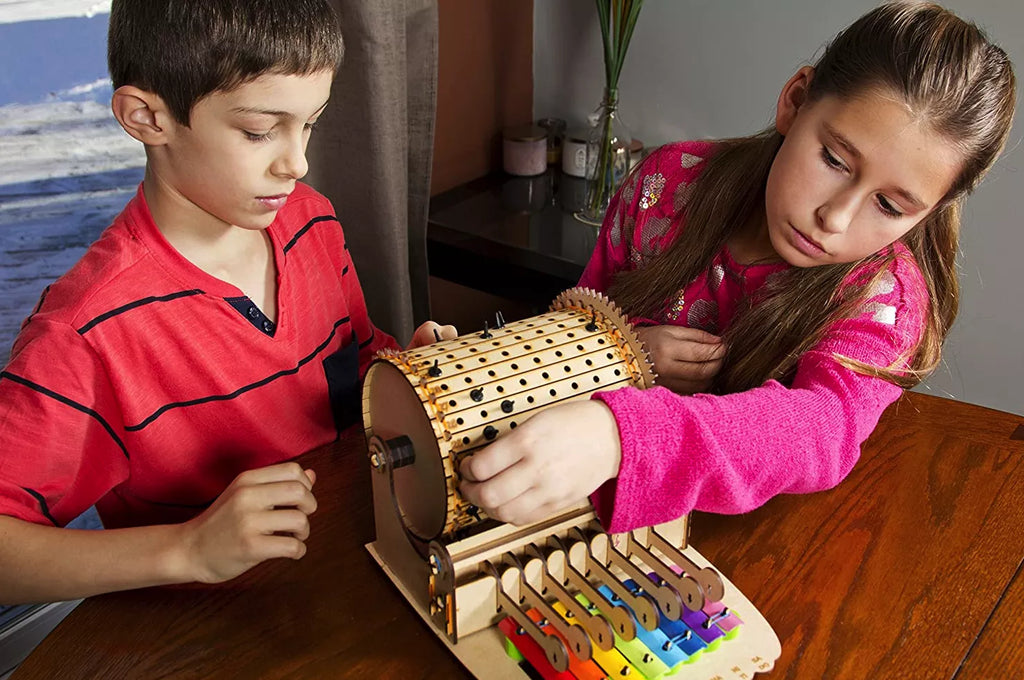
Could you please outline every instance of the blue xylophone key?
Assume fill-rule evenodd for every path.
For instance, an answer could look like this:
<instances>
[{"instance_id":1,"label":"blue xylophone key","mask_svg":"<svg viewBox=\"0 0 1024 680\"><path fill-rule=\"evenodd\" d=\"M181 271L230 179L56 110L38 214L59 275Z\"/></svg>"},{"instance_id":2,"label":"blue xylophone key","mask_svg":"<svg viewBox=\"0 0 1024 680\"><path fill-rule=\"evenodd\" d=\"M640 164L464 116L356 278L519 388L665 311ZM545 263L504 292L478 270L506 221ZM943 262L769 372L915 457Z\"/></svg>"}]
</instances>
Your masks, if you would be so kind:
<instances>
[{"instance_id":1,"label":"blue xylophone key","mask_svg":"<svg viewBox=\"0 0 1024 680\"><path fill-rule=\"evenodd\" d=\"M686 624L679 620L673 621L662 616L659 625L660 630L666 635L673 645L682 650L688 657L685 663L690 663L696 660L703 653L707 646L705 642L690 629Z\"/></svg>"},{"instance_id":2,"label":"blue xylophone key","mask_svg":"<svg viewBox=\"0 0 1024 680\"><path fill-rule=\"evenodd\" d=\"M676 667L686 663L690 655L682 648L673 643L671 639L659 628L649 631L637 624L637 639L670 669L669 674L675 673ZM621 602L609 587L602 585L597 589L608 599L617 604ZM627 580L622 583L632 592L636 593L638 586L633 580Z\"/></svg>"},{"instance_id":3,"label":"blue xylophone key","mask_svg":"<svg viewBox=\"0 0 1024 680\"><path fill-rule=\"evenodd\" d=\"M707 643L681 620L670 620L662 615L659 620L659 629L668 637L672 644L680 649L689 657L684 663L692 663L707 649ZM629 579L626 584L630 589L635 591L635 583ZM650 573L650 578L657 582L658 578L656 574Z\"/></svg>"},{"instance_id":4,"label":"blue xylophone key","mask_svg":"<svg viewBox=\"0 0 1024 680\"><path fill-rule=\"evenodd\" d=\"M733 639L738 635L742 621L721 602L707 602L702 610L694 611L683 606L681 620L699 636L706 644L710 652L719 647L723 639ZM660 582L660 578L655 572L649 572L648 577L656 583ZM676 568L677 573L682 571Z\"/></svg>"},{"instance_id":5,"label":"blue xylophone key","mask_svg":"<svg viewBox=\"0 0 1024 680\"><path fill-rule=\"evenodd\" d=\"M615 638L614 648L637 670L645 680L658 680L674 672L637 637L628 641L622 639L617 633L613 633ZM582 594L577 594L575 598L579 601L593 613L598 613L598 608L587 600Z\"/></svg>"}]
</instances>

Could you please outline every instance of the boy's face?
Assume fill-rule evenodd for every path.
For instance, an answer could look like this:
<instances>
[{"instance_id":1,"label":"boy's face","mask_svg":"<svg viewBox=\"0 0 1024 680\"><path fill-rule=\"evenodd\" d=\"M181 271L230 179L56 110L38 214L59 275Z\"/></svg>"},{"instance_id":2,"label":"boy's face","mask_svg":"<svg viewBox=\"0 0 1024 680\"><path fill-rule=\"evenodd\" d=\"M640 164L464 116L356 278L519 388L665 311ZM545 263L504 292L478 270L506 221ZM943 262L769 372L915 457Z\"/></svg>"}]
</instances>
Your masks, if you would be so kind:
<instances>
[{"instance_id":1,"label":"boy's face","mask_svg":"<svg viewBox=\"0 0 1024 680\"><path fill-rule=\"evenodd\" d=\"M327 105L334 72L322 71L309 75L263 75L230 91L215 92L196 103L192 110L189 127L176 124L167 144L156 148L150 163L157 187L146 187L166 194L184 223L200 230L212 217L215 222L253 230L265 229L285 204L296 183L308 170L305 153L312 127Z\"/></svg>"}]
</instances>

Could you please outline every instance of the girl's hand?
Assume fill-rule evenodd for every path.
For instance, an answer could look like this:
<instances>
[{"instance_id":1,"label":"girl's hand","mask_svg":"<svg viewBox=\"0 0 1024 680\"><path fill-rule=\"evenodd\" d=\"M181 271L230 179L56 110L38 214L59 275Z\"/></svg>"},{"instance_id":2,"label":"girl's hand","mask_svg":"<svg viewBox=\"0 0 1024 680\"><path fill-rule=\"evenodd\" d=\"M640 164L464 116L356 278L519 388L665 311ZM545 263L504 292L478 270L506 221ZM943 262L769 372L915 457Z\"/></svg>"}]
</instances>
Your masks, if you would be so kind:
<instances>
[{"instance_id":1,"label":"girl's hand","mask_svg":"<svg viewBox=\"0 0 1024 680\"><path fill-rule=\"evenodd\" d=\"M216 583L231 579L263 561L280 557L299 559L306 553L305 541L310 531L308 516L316 510L317 503L311 491L317 476L312 470L304 470L298 463L288 462L241 473L205 512L183 525L187 565L194 580L207 583Z\"/></svg>"},{"instance_id":2,"label":"girl's hand","mask_svg":"<svg viewBox=\"0 0 1024 680\"><path fill-rule=\"evenodd\" d=\"M438 337L442 340L448 340L455 339L458 335L457 329L452 325L447 325L443 326L433 321L427 321L417 328L406 350L410 350L419 347L431 344L438 341ZM436 330L437 336L434 335Z\"/></svg>"},{"instance_id":3,"label":"girl's hand","mask_svg":"<svg viewBox=\"0 0 1024 680\"><path fill-rule=\"evenodd\" d=\"M702 330L676 326L667 325L636 328L637 332L649 351L658 377L656 384L666 387L677 393L685 395L706 391L721 368L726 348L719 337Z\"/></svg>"},{"instance_id":4,"label":"girl's hand","mask_svg":"<svg viewBox=\"0 0 1024 680\"><path fill-rule=\"evenodd\" d=\"M463 460L460 467L463 480L459 488L464 498L500 521L521 525L542 519L585 498L607 480L617 475L621 458L619 432L612 412L603 402L588 400L554 406L532 417L485 448Z\"/></svg>"}]
</instances>

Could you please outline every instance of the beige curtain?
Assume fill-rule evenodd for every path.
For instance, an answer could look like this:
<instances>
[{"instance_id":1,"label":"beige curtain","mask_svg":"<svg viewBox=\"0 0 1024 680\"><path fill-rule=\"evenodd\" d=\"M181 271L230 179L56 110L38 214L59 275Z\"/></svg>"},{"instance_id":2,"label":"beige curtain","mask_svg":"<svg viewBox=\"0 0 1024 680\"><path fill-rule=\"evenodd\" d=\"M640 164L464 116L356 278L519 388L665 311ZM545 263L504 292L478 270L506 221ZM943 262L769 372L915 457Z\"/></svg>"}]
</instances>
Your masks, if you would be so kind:
<instances>
[{"instance_id":1,"label":"beige curtain","mask_svg":"<svg viewBox=\"0 0 1024 680\"><path fill-rule=\"evenodd\" d=\"M344 229L374 324L406 344L416 326L429 317L429 302L426 237L432 154L437 73L437 0L332 0L339 17L346 48L345 58L334 84L330 104L309 146L309 182L332 201Z\"/></svg>"}]
</instances>

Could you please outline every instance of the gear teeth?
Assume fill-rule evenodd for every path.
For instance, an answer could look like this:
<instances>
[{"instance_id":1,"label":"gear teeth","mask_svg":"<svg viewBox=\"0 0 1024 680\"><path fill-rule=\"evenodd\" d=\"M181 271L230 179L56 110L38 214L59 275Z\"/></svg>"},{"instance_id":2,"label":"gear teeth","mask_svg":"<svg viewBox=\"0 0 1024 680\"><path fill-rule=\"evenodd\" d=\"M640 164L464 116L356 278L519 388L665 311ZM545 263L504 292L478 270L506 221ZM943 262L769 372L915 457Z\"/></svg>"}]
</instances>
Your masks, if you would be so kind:
<instances>
[{"instance_id":1,"label":"gear teeth","mask_svg":"<svg viewBox=\"0 0 1024 680\"><path fill-rule=\"evenodd\" d=\"M605 321L616 327L637 358L637 362L643 387L653 386L657 378L649 351L620 307L605 294L588 287L574 287L561 292L551 304L550 311L573 309L591 313L596 312L603 316Z\"/></svg>"}]
</instances>

